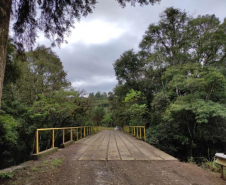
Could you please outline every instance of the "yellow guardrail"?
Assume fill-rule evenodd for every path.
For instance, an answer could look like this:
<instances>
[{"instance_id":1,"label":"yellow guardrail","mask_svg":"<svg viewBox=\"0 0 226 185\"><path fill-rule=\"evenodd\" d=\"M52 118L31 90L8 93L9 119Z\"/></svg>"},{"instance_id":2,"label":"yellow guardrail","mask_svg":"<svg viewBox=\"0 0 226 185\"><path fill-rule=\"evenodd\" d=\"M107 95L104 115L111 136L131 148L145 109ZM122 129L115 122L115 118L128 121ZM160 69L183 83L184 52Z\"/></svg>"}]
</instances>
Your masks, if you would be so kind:
<instances>
[{"instance_id":1,"label":"yellow guardrail","mask_svg":"<svg viewBox=\"0 0 226 185\"><path fill-rule=\"evenodd\" d=\"M136 137L141 139L143 138L145 142L146 140L146 131L145 126L124 126L123 129L124 131Z\"/></svg>"},{"instance_id":2,"label":"yellow guardrail","mask_svg":"<svg viewBox=\"0 0 226 185\"><path fill-rule=\"evenodd\" d=\"M73 141L73 130L76 130L76 141L80 140L79 139L79 132L80 134L80 139L96 132L100 130L98 126L81 126L79 127L71 127L55 128L45 128L37 129L35 134L36 136L36 154L40 153L39 152L39 132L44 131L52 131L52 148L54 148L55 137L54 135L56 130L62 130L63 134L63 136L62 141L64 145L65 141L65 130L70 130L70 141ZM79 131L80 128L80 133Z\"/></svg>"}]
</instances>

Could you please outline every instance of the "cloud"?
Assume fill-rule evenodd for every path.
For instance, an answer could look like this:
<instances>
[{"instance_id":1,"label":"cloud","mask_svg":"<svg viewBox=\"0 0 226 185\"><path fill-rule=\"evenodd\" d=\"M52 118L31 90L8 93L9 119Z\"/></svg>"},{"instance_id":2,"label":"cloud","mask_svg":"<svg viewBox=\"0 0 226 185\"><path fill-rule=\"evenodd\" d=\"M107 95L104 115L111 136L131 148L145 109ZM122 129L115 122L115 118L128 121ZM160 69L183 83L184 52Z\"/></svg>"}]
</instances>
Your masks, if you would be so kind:
<instances>
[{"instance_id":1,"label":"cloud","mask_svg":"<svg viewBox=\"0 0 226 185\"><path fill-rule=\"evenodd\" d=\"M121 28L116 24L118 23L108 23L104 21L96 19L96 20L80 22L75 25L76 29L74 30L68 39L68 44L64 44L63 43L62 48L70 46L70 44L78 43L80 42L88 45L95 44L102 44L108 42L113 39L115 39L121 36L126 30Z\"/></svg>"},{"instance_id":2,"label":"cloud","mask_svg":"<svg viewBox=\"0 0 226 185\"><path fill-rule=\"evenodd\" d=\"M140 7L139 5L133 7L128 4L125 8L121 8L115 0L100 0L92 14L82 18L80 22L75 24L75 29L71 30L72 34L67 39L69 44L63 44L61 48L54 48L54 51L58 54L62 61L66 72L68 73L68 78L77 89L85 89L88 93L100 91L105 92L111 91L117 83L113 67L113 63L126 51L133 48L137 51L139 43L142 39L143 34L151 23L157 23L159 20L159 15L168 7L172 6L185 10L196 17L197 15L214 14L222 21L225 15L226 0L201 0L197 1L185 0L163 0L158 4ZM50 46L49 42L41 35L39 42Z\"/></svg>"}]
</instances>

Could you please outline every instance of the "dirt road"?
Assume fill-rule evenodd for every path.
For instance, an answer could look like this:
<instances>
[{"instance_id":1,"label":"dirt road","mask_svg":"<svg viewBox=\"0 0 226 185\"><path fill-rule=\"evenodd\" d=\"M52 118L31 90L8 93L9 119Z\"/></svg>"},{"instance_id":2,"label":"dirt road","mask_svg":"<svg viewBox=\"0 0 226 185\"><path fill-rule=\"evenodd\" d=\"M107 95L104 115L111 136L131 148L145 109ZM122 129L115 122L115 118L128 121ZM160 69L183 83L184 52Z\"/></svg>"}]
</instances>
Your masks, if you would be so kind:
<instances>
[{"instance_id":1,"label":"dirt road","mask_svg":"<svg viewBox=\"0 0 226 185\"><path fill-rule=\"evenodd\" d=\"M44 158L39 161L33 161L27 162L32 166L20 171L10 180L4 181L0 181L1 184L5 185L9 185L13 184L18 185L101 185L182 185L226 185L226 181L221 179L220 175L200 168L195 165L186 163L181 163L171 156L151 146L141 141L139 141L128 135L121 133L112 133L100 132L100 133L75 143L67 148L59 150L58 152L50 156Z\"/></svg>"}]
</instances>

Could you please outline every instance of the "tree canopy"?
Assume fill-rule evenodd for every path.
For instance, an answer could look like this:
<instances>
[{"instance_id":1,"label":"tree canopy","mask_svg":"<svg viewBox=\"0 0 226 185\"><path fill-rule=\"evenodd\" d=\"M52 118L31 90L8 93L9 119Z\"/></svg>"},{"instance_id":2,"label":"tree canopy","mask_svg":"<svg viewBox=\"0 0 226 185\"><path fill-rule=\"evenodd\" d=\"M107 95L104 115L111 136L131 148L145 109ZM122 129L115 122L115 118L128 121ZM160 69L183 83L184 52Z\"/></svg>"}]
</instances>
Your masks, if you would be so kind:
<instances>
[{"instance_id":1,"label":"tree canopy","mask_svg":"<svg viewBox=\"0 0 226 185\"><path fill-rule=\"evenodd\" d=\"M39 0L31 1L23 0L15 1L17 0L12 0L12 14L11 14L15 21L13 27L15 34L15 38L18 43L23 44L29 44L26 46L30 46L35 43L37 36L37 31L40 30L44 32L46 37L52 41L52 45L58 44L59 45L65 41L65 35L68 35L70 33L70 29L74 27L75 20L79 21L83 17L88 15L92 13L94 9L97 2L96 0L69 0L65 1L59 0ZM153 4L161 0L116 0L124 8L128 2L129 3L134 6L138 3L142 6L150 3Z\"/></svg>"},{"instance_id":2,"label":"tree canopy","mask_svg":"<svg viewBox=\"0 0 226 185\"><path fill-rule=\"evenodd\" d=\"M0 109L1 107L1 101L6 62L7 47L9 31L10 21L11 17L13 21L14 40L19 52L24 52L24 49L32 49L35 43L38 36L38 31L44 32L46 38L51 39L52 46L59 45L64 42L66 42L65 37L70 34L70 29L74 27L74 23L77 19L78 22L82 17L92 13L94 9L97 2L96 0L68 0L64 1L60 0L36 0L32 1L26 0L2 0L0 4ZM124 8L128 2L129 3L134 6L138 3L142 6L150 3L153 4L161 0L116 0Z\"/></svg>"},{"instance_id":3,"label":"tree canopy","mask_svg":"<svg viewBox=\"0 0 226 185\"><path fill-rule=\"evenodd\" d=\"M226 20L222 22L214 15L200 15L196 17L191 16L185 11L171 7L165 10L160 16L160 22L150 24L143 37L139 45L140 49L137 53L133 49L124 52L114 64L115 73L119 84L115 87L110 106L113 110L113 117L120 117L122 124L141 124L147 126L147 141L161 149L183 160L188 160L189 157L206 157L213 156L216 152L223 151L226 144L226 138L224 133L226 130L225 82L226 78L225 67L226 57L226 32L225 28Z\"/></svg>"}]
</instances>

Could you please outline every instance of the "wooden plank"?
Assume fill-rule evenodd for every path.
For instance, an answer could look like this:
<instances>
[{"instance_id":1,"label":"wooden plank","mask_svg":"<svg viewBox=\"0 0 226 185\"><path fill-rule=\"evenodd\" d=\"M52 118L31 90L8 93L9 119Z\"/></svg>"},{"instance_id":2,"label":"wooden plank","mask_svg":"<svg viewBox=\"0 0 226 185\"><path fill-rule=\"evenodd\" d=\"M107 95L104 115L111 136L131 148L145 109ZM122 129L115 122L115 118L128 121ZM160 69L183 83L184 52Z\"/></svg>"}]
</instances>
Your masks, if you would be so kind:
<instances>
[{"instance_id":1,"label":"wooden plank","mask_svg":"<svg viewBox=\"0 0 226 185\"><path fill-rule=\"evenodd\" d=\"M89 144L90 141L92 143L94 138L99 137L99 135L105 133L101 131L96 134L84 137L83 138L78 140L78 141L75 142L78 143L85 143Z\"/></svg>"},{"instance_id":2,"label":"wooden plank","mask_svg":"<svg viewBox=\"0 0 226 185\"><path fill-rule=\"evenodd\" d=\"M154 153L165 160L177 160L177 159L170 155L154 147L150 145L150 148L154 148L151 150L153 150L153 154Z\"/></svg>"},{"instance_id":3,"label":"wooden plank","mask_svg":"<svg viewBox=\"0 0 226 185\"><path fill-rule=\"evenodd\" d=\"M79 146L75 156L74 156L73 160L178 160L173 157L158 149L152 146L125 133L119 131L115 131L105 130L98 133L90 137L83 139L75 143L79 145Z\"/></svg>"},{"instance_id":4,"label":"wooden plank","mask_svg":"<svg viewBox=\"0 0 226 185\"><path fill-rule=\"evenodd\" d=\"M101 133L96 134L94 138L87 143L86 142L85 143L86 139L85 137L83 140L84 141L76 142L77 145L79 145L78 149L74 157L73 156L73 160L76 160L81 157L92 144L96 142L99 138L105 134L104 132L99 132Z\"/></svg>"},{"instance_id":5,"label":"wooden plank","mask_svg":"<svg viewBox=\"0 0 226 185\"><path fill-rule=\"evenodd\" d=\"M115 131L114 134L116 142L118 149L120 155L122 160L135 160L135 159L127 148L124 143L121 139L118 134L119 131Z\"/></svg>"},{"instance_id":6,"label":"wooden plank","mask_svg":"<svg viewBox=\"0 0 226 185\"><path fill-rule=\"evenodd\" d=\"M107 160L108 148L110 137L110 131L106 130L106 132L105 130L106 134L102 142L99 146L95 153L94 157L93 155L93 160Z\"/></svg>"},{"instance_id":7,"label":"wooden plank","mask_svg":"<svg viewBox=\"0 0 226 185\"><path fill-rule=\"evenodd\" d=\"M147 143L137 139L135 140L133 140L133 144L147 156L148 156L150 160L177 160L177 159L166 153L156 148L151 145L150 145ZM127 138L132 136L123 133Z\"/></svg>"},{"instance_id":8,"label":"wooden plank","mask_svg":"<svg viewBox=\"0 0 226 185\"><path fill-rule=\"evenodd\" d=\"M143 153L132 143L130 141L132 137L125 137L125 134L121 132L118 133L118 134L128 149L131 153L133 157L137 160L149 160L149 157L147 156Z\"/></svg>"},{"instance_id":9,"label":"wooden plank","mask_svg":"<svg viewBox=\"0 0 226 185\"><path fill-rule=\"evenodd\" d=\"M89 146L88 147L81 156L78 160L93 160L94 156L97 151L97 150L102 142L106 136L107 134L106 132L102 132L102 134L98 137L92 141L90 141L87 143L85 143Z\"/></svg>"},{"instance_id":10,"label":"wooden plank","mask_svg":"<svg viewBox=\"0 0 226 185\"><path fill-rule=\"evenodd\" d=\"M110 160L121 160L121 158L117 147L115 138L114 133L116 131L111 131L110 134L110 140L108 150L108 155L107 159Z\"/></svg>"},{"instance_id":11,"label":"wooden plank","mask_svg":"<svg viewBox=\"0 0 226 185\"><path fill-rule=\"evenodd\" d=\"M139 148L139 150L147 156L148 156L149 160L162 160L164 159L158 156L150 150L149 145L149 143L147 147L147 145L142 145L146 143L145 142L138 140L135 138L127 134L125 134L125 137L130 138L131 142L133 142L134 145L138 148Z\"/></svg>"}]
</instances>

